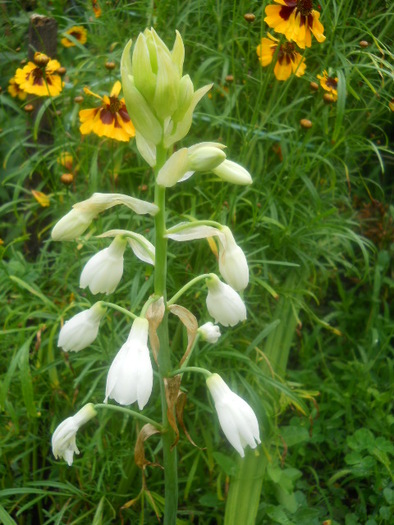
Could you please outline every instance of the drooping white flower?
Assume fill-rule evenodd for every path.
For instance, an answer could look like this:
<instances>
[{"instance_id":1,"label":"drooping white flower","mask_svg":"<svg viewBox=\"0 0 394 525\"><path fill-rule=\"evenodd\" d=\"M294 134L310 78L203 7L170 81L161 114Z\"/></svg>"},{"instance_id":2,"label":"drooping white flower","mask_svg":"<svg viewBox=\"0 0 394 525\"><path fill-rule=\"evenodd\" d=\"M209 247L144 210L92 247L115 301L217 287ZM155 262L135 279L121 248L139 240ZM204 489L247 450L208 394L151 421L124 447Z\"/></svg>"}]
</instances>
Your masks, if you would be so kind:
<instances>
[{"instance_id":1,"label":"drooping white flower","mask_svg":"<svg viewBox=\"0 0 394 525\"><path fill-rule=\"evenodd\" d=\"M123 272L123 257L127 242L122 236L116 236L111 245L95 254L86 264L80 276L80 287L83 288L89 287L93 294L102 293L110 294L115 290L121 279Z\"/></svg>"},{"instance_id":2,"label":"drooping white flower","mask_svg":"<svg viewBox=\"0 0 394 525\"><path fill-rule=\"evenodd\" d=\"M130 333L126 342L121 348L112 363L107 376L105 403L109 399L113 399L118 403L122 405L128 405L137 401L140 409L142 410L148 401L152 391L153 381L153 371L148 346L147 346L149 323L147 319L143 318L137 318L133 323Z\"/></svg>"},{"instance_id":3,"label":"drooping white flower","mask_svg":"<svg viewBox=\"0 0 394 525\"><path fill-rule=\"evenodd\" d=\"M255 413L246 401L232 391L224 381L219 374L213 374L206 379L206 383L213 398L218 416L220 425L226 437L230 443L243 458L244 456L244 449L248 445L253 449L261 443L258 422Z\"/></svg>"},{"instance_id":4,"label":"drooping white flower","mask_svg":"<svg viewBox=\"0 0 394 525\"><path fill-rule=\"evenodd\" d=\"M197 331L201 335L202 339L208 342L209 343L213 344L217 342L221 335L220 328L219 326L215 325L211 322L207 322L199 327Z\"/></svg>"},{"instance_id":5,"label":"drooping white flower","mask_svg":"<svg viewBox=\"0 0 394 525\"><path fill-rule=\"evenodd\" d=\"M154 204L123 194L114 194L94 193L91 197L83 201L74 204L72 210L58 221L51 232L52 239L56 241L69 241L73 240L84 233L94 219L102 212L114 206L122 204L133 210L136 214L146 214L155 215L159 208Z\"/></svg>"},{"instance_id":6,"label":"drooping white flower","mask_svg":"<svg viewBox=\"0 0 394 525\"><path fill-rule=\"evenodd\" d=\"M224 279L231 287L237 291L243 291L249 283L249 271L247 261L244 253L240 247L236 243L231 230L226 226L222 226L221 233L218 237L219 241L219 270Z\"/></svg>"},{"instance_id":7,"label":"drooping white flower","mask_svg":"<svg viewBox=\"0 0 394 525\"><path fill-rule=\"evenodd\" d=\"M106 312L106 308L102 306L101 302L98 302L89 309L77 314L64 324L60 331L57 345L67 352L73 351L77 352L89 346L96 338L98 333L100 321Z\"/></svg>"},{"instance_id":8,"label":"drooping white flower","mask_svg":"<svg viewBox=\"0 0 394 525\"><path fill-rule=\"evenodd\" d=\"M118 235L122 235L127 241L130 247L138 258L143 261L154 266L155 264L155 247L142 235L132 231L120 229L113 229L115 230L110 230L98 236L98 238L115 237Z\"/></svg>"},{"instance_id":9,"label":"drooping white flower","mask_svg":"<svg viewBox=\"0 0 394 525\"><path fill-rule=\"evenodd\" d=\"M216 275L212 274L206 281L208 289L208 294L206 300L207 307L209 314L216 320L214 321L221 324L224 326L233 326L247 318L246 307L238 293L230 286L220 281L220 280Z\"/></svg>"},{"instance_id":10,"label":"drooping white flower","mask_svg":"<svg viewBox=\"0 0 394 525\"><path fill-rule=\"evenodd\" d=\"M73 457L74 453L79 454L79 451L76 445L76 434L80 427L97 415L92 402L86 405L73 416L66 419L57 427L52 436L52 448L53 454L56 459L60 457L65 459L69 466L71 466L73 462Z\"/></svg>"}]
</instances>

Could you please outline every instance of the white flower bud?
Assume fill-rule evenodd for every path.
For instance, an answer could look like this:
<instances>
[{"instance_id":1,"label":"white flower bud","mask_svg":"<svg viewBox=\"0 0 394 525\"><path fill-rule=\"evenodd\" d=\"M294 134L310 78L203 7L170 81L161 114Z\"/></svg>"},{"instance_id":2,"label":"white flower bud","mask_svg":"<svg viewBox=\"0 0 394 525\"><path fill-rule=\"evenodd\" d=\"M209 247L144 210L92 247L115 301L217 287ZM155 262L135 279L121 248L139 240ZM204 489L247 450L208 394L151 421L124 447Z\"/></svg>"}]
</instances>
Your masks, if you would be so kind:
<instances>
[{"instance_id":1,"label":"white flower bud","mask_svg":"<svg viewBox=\"0 0 394 525\"><path fill-rule=\"evenodd\" d=\"M217 374L213 374L206 379L206 383L213 398L221 427L226 437L230 443L243 458L244 456L244 449L248 445L253 449L261 443L258 422L255 414L249 404L231 390L221 377Z\"/></svg>"},{"instance_id":2,"label":"white flower bud","mask_svg":"<svg viewBox=\"0 0 394 525\"><path fill-rule=\"evenodd\" d=\"M249 271L247 261L244 253L240 247L236 243L231 231L227 226L222 226L221 233L218 237L219 241L219 270L224 279L231 287L237 291L243 291L249 283Z\"/></svg>"},{"instance_id":3,"label":"white flower bud","mask_svg":"<svg viewBox=\"0 0 394 525\"><path fill-rule=\"evenodd\" d=\"M59 334L57 346L68 352L72 351L77 352L89 346L96 338L98 333L100 322L106 312L106 308L102 306L100 302L98 302L89 309L77 314L65 323L61 329Z\"/></svg>"},{"instance_id":4,"label":"white flower bud","mask_svg":"<svg viewBox=\"0 0 394 525\"><path fill-rule=\"evenodd\" d=\"M208 289L208 294L206 300L207 308L209 313L216 321L224 326L233 326L247 318L246 307L238 293L230 286L220 281L216 275L214 275L206 280L206 282Z\"/></svg>"},{"instance_id":5,"label":"white flower bud","mask_svg":"<svg viewBox=\"0 0 394 525\"><path fill-rule=\"evenodd\" d=\"M211 322L208 322L203 325L199 327L197 331L201 336L203 340L208 342L209 343L213 344L217 342L221 335L220 328L219 326L215 325Z\"/></svg>"},{"instance_id":6,"label":"white flower bud","mask_svg":"<svg viewBox=\"0 0 394 525\"><path fill-rule=\"evenodd\" d=\"M217 167L225 160L226 156L223 150L224 146L218 143L208 143L200 143L188 148L189 169L196 171L210 171Z\"/></svg>"},{"instance_id":7,"label":"white flower bud","mask_svg":"<svg viewBox=\"0 0 394 525\"><path fill-rule=\"evenodd\" d=\"M89 287L93 294L102 293L110 294L115 290L121 279L123 272L123 255L128 241L121 236L117 236L108 248L103 249L93 256L86 264L81 274L80 281L80 287L83 288Z\"/></svg>"},{"instance_id":8,"label":"white flower bud","mask_svg":"<svg viewBox=\"0 0 394 525\"><path fill-rule=\"evenodd\" d=\"M70 241L83 234L89 226L97 214L94 211L73 209L57 222L52 230L51 235L52 239L56 241Z\"/></svg>"},{"instance_id":9,"label":"white flower bud","mask_svg":"<svg viewBox=\"0 0 394 525\"><path fill-rule=\"evenodd\" d=\"M53 454L56 459L60 457L64 458L70 467L73 462L73 457L74 453L79 454L79 451L76 445L76 434L80 427L97 415L93 404L90 403L86 405L73 416L66 419L57 427L52 436L52 448Z\"/></svg>"},{"instance_id":10,"label":"white flower bud","mask_svg":"<svg viewBox=\"0 0 394 525\"><path fill-rule=\"evenodd\" d=\"M113 361L109 370L107 378L105 402L109 399L113 399L118 403L122 405L129 405L137 401L141 411L148 401L152 391L153 383L153 371L150 358L149 350L147 344L149 324L148 320L144 318L137 318L133 323L130 333L126 342L121 348Z\"/></svg>"},{"instance_id":11,"label":"white flower bud","mask_svg":"<svg viewBox=\"0 0 394 525\"><path fill-rule=\"evenodd\" d=\"M226 159L225 161L221 163L218 167L212 170L215 174L223 180L234 184L243 185L248 185L252 183L252 179L250 173L244 168L238 164L232 161Z\"/></svg>"}]
</instances>

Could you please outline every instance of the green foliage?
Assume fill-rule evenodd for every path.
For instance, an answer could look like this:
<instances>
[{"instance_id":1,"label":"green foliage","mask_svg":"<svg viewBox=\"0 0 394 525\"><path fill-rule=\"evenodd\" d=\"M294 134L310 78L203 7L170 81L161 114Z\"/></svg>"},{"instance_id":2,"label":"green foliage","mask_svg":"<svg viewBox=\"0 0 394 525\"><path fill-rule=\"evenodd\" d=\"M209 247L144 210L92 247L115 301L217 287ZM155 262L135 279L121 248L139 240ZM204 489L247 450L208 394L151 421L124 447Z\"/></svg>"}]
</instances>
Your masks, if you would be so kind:
<instances>
[{"instance_id":1,"label":"green foliage","mask_svg":"<svg viewBox=\"0 0 394 525\"><path fill-rule=\"evenodd\" d=\"M108 244L102 239L81 239L80 244L49 241L51 226L75 204L95 191L122 192L152 201L152 175L134 145L79 133L79 109L96 107L100 101L83 93L84 86L101 95L108 93L119 76L120 55L125 42L152 24L167 44L173 41L175 27L182 33L186 47L185 69L197 87L213 82L212 94L199 104L188 141L224 141L233 159L247 167L255 180L251 188L229 187L208 174L198 175L176 187L169 195L173 223L188 215L229 223L248 258L252 280L244 295L248 308L248 324L224 331L219 346L201 344L193 356L200 366L219 371L256 409L265 439L259 452L264 464L263 492L256 506L256 524L320 525L325 519L335 524L389 525L393 509L392 443L393 327L388 303L393 286L392 271L393 213L389 206L392 190L387 179L392 163L390 140L393 7L390 2L321 1L321 15L327 40L306 50L307 74L278 83L271 68L260 68L255 48L268 29L263 21L266 2L169 1L151 2L100 2L102 16L96 19L89 2L4 2L2 14L0 81L0 153L2 170L0 177L0 451L0 520L6 524L155 523L163 508L162 472L159 467L147 467L147 487L142 487L141 473L134 464L133 449L140 424L123 414L102 413L77 435L80 452L71 468L51 456L50 437L57 424L88 402L102 402L108 365L126 337L129 322L118 312L108 314L98 338L88 350L69 356L56 347L60 324L93 302L94 296L78 289L79 274L88 257ZM184 423L197 448L182 435L179 444L180 472L179 523L223 524L229 481L238 472L239 460L225 443L199 376L188 380ZM26 38L31 10L56 18L60 33L74 25L83 25L88 31L88 43L67 49L58 46L58 59L67 69L62 95L45 103L37 121L24 108L26 103L7 94L8 82L27 55ZM215 258L204 240L184 245L170 244L171 285L174 291L188 279L216 267ZM151 291L151 269L129 263L116 297L120 305L137 311ZM339 78L338 103L329 105L309 85L324 68ZM266 362L274 345L283 345L289 352L288 375L275 375ZM202 323L208 320L204 306L205 292L193 290L185 295L186 304ZM148 236L152 224L147 217L132 218L119 208L116 220ZM50 145L37 144L38 123L47 113L53 120ZM66 187L60 176L69 171L57 161L66 150L72 155L74 182ZM161 463L160 441L153 436L146 443L145 455L153 463ZM173 345L179 358L187 338L181 326L173 323ZM88 234L115 227L115 218L104 214ZM30 190L41 191L50 197L50 207L42 207ZM151 418L159 407L155 389L145 414ZM303 117L313 121L312 129L303 129L299 123ZM242 15L253 11L256 22L248 23ZM106 61L115 61L115 70L105 69ZM369 41L367 49L359 46L360 39ZM83 94L82 106L73 100Z\"/></svg>"}]
</instances>

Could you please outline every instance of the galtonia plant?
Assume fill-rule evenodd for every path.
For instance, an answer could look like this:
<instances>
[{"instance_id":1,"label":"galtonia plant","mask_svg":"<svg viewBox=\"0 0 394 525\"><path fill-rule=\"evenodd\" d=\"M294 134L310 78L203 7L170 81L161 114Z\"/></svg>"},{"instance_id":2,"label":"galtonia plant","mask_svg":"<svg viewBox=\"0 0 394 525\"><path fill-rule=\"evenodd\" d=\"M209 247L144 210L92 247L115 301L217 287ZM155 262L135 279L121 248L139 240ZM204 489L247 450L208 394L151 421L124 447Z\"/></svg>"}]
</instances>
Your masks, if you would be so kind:
<instances>
[{"instance_id":1,"label":"galtonia plant","mask_svg":"<svg viewBox=\"0 0 394 525\"><path fill-rule=\"evenodd\" d=\"M113 303L101 300L66 322L60 332L58 344L64 351L78 352L96 340L100 324L104 322L109 308L115 308L133 319L127 339L109 364L103 404L88 405L59 425L53 434L52 443L54 456L64 458L71 466L74 452L79 453L76 444L76 432L80 426L96 415L98 409L111 408L111 402L126 406L136 403L141 411L149 403L156 369L161 391L162 420L157 422L134 410L128 412L161 433L165 482L164 524L175 524L177 511L177 442L176 404L182 377L188 371L204 374L224 434L230 443L243 458L246 445L255 448L260 442L258 421L252 409L241 397L234 393L219 375L197 366L188 365L199 337L208 344L216 344L221 335L220 328L210 321L199 325L195 316L178 302L184 292L194 286L205 285L207 311L216 323L226 327L245 321L248 312L240 295L249 283L249 272L246 258L228 227L213 221L192 219L170 226L166 224L166 192L178 183L190 177L196 172L212 172L225 183L247 185L253 181L245 168L227 158L224 144L204 141L187 148L176 144L187 135L192 123L193 112L200 99L210 90L211 84L195 90L189 75L183 75L184 47L181 36L177 31L173 47L170 51L153 29L147 29L137 37L131 56L132 41L125 46L121 62L122 84L126 107L135 128L136 144L139 152L152 169L155 182L155 203L145 202L127 195L96 193L86 200L79 203L53 227L52 239L62 241L71 241L82 235L98 215L117 205L126 206L136 214L150 214L154 219L154 244L137 232L120 229L104 232L99 237L112 239L108 247L95 254L82 269L79 286L90 289L93 294L113 294L122 278L124 262L128 245L141 261L154 266L154 287L139 314L128 311ZM168 297L167 282L167 251L169 241L186 242L214 237L218 244L218 271L221 277L213 273L198 275ZM168 318L170 314L177 316L187 329L188 345L180 362L176 364L169 341Z\"/></svg>"}]
</instances>

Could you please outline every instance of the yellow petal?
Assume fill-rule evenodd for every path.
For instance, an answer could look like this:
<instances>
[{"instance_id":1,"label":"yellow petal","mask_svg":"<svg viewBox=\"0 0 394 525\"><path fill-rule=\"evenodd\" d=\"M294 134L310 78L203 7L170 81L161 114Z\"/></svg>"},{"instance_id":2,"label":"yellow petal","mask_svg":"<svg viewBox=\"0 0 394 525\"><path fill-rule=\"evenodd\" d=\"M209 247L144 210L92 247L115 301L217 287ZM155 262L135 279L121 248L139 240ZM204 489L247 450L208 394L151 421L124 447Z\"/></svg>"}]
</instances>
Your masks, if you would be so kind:
<instances>
[{"instance_id":1,"label":"yellow petal","mask_svg":"<svg viewBox=\"0 0 394 525\"><path fill-rule=\"evenodd\" d=\"M34 190L31 191L33 196L42 207L49 207L50 203L50 198L42 192Z\"/></svg>"}]
</instances>

